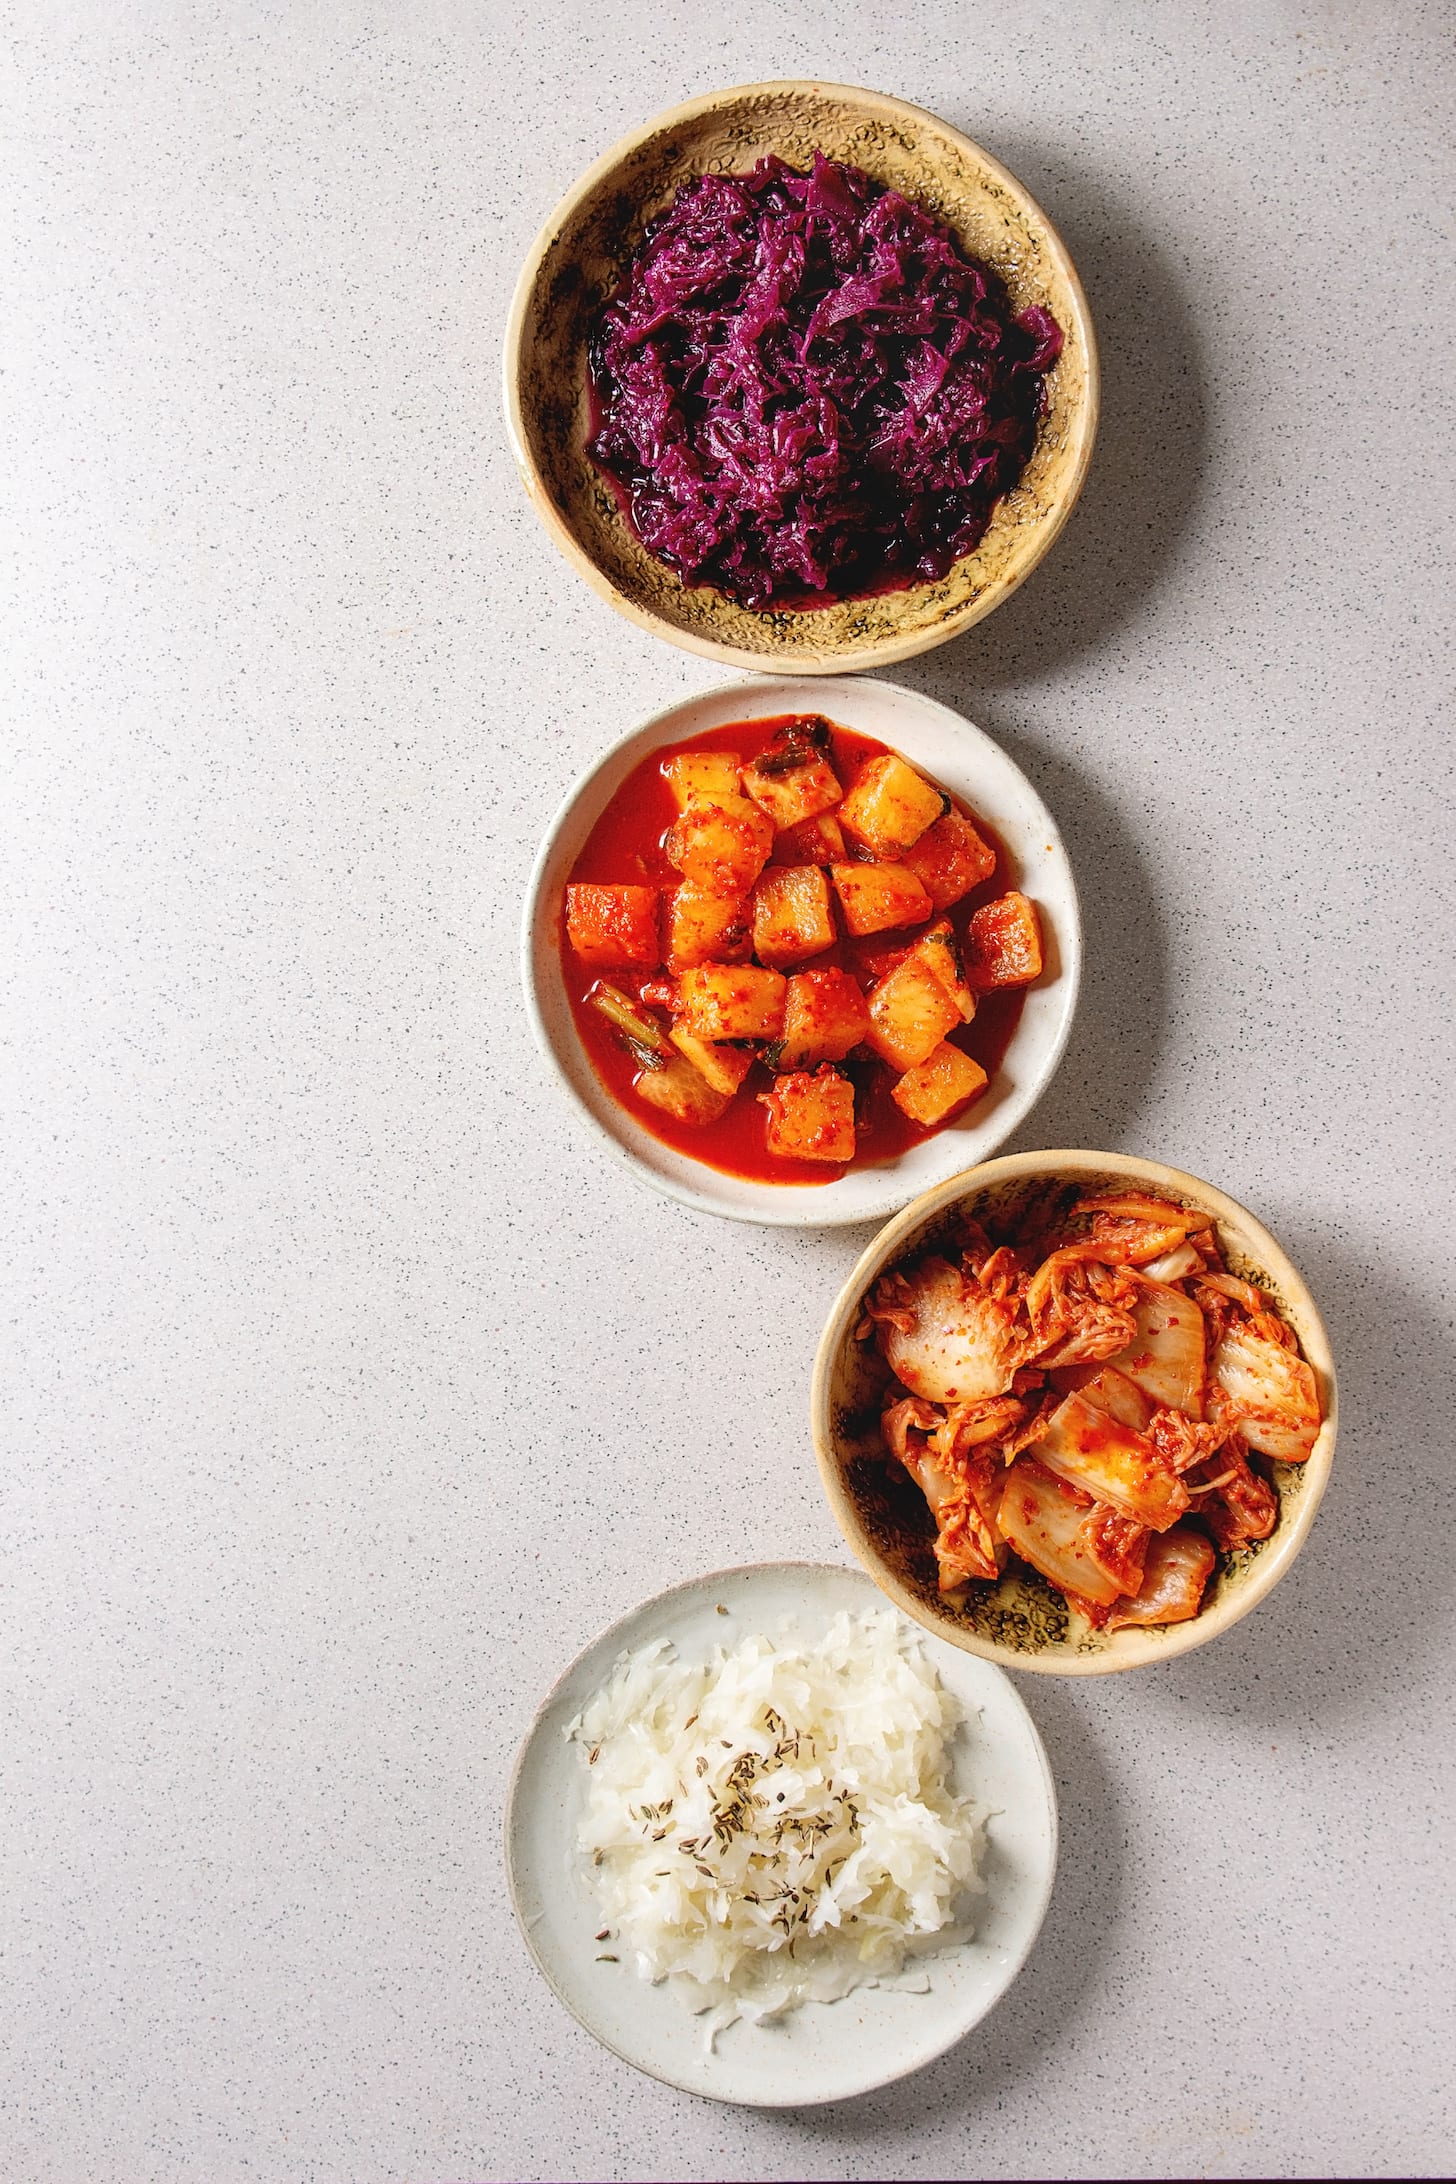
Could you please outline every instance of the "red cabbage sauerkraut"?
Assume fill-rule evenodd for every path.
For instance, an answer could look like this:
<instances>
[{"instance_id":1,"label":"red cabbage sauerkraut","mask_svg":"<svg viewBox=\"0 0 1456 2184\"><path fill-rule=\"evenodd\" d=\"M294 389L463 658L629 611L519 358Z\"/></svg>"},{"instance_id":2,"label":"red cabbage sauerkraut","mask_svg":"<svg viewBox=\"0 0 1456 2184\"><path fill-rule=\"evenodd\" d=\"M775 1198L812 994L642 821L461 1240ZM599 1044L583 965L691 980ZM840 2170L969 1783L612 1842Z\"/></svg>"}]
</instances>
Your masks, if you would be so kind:
<instances>
[{"instance_id":1,"label":"red cabbage sauerkraut","mask_svg":"<svg viewBox=\"0 0 1456 2184\"><path fill-rule=\"evenodd\" d=\"M712 584L748 607L802 608L941 577L982 539L996 502L1017 480L1030 453L1063 332L1042 306L1016 313L996 273L964 255L946 229L921 209L856 169L816 154L808 176L769 155L749 175L705 175L685 185L654 222L592 330L589 359L596 423L588 452L616 487L637 537L689 584Z\"/></svg>"}]
</instances>

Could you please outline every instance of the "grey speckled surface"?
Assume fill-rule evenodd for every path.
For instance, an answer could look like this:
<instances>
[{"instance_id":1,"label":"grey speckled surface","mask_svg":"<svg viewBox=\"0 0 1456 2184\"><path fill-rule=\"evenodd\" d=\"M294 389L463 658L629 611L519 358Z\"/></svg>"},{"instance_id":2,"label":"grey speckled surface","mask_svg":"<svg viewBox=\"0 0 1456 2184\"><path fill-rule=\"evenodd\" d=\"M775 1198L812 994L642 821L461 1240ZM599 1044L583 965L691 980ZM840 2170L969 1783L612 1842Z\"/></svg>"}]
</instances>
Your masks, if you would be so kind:
<instances>
[{"instance_id":1,"label":"grey speckled surface","mask_svg":"<svg viewBox=\"0 0 1456 2184\"><path fill-rule=\"evenodd\" d=\"M803 11L743 0L719 20L647 0L497 14L486 6L57 5L12 10L0 46L5 161L3 1006L4 1424L0 1743L5 2008L0 2043L0 2168L9 2184L441 2184L447 2179L1448 2174L1452 2163L1451 1025L1450 234L1452 52L1441 7L1016 1ZM1065 827L1089 914L1086 1000L1064 1072L1022 1140L1147 1150L1217 1180L1264 1215L1309 1273L1341 1359L1345 1425L1334 1485L1303 1562L1268 1605L1206 1654L1104 1687L1029 1686L1064 1792L1064 1869L1042 1947L983 2033L916 2081L833 2113L719 2112L632 2076L577 2032L530 1970L506 1909L497 1828L508 1758L540 1691L599 1623L663 1582L725 1561L838 1553L805 1442L806 1371L817 1327L859 1242L718 1227L641 1193L581 1137L530 1048L514 975L516 909L535 842L570 779L622 726L714 672L619 623L557 561L516 488L497 415L497 343L513 272L541 217L583 164L641 116L712 83L815 71L916 97L986 141L1043 198L1079 258L1105 345L1105 431L1084 506L1048 565L985 629L899 673L969 711L1024 763Z\"/></svg>"}]
</instances>

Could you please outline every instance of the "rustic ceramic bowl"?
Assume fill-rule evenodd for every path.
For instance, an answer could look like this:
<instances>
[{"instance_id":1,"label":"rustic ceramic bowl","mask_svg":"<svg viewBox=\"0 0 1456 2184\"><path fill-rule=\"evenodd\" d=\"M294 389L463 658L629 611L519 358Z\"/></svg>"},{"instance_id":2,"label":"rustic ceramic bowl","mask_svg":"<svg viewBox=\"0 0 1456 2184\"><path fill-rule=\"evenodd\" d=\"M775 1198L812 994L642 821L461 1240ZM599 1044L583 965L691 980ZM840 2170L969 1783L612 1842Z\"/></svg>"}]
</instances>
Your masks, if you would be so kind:
<instances>
[{"instance_id":1,"label":"rustic ceramic bowl","mask_svg":"<svg viewBox=\"0 0 1456 2184\"><path fill-rule=\"evenodd\" d=\"M818 674L885 665L936 645L979 621L1014 590L1051 547L1076 501L1089 463L1098 414L1098 363L1087 301L1065 248L1038 205L996 159L934 116L894 98L843 86L786 80L713 93L660 115L600 158L558 205L527 257L512 303L504 351L505 405L513 451L532 502L555 543L597 592L636 623L689 650L744 668ZM807 612L749 610L711 588L690 588L639 545L608 486L588 459L587 331L600 305L618 284L650 218L663 209L683 182L706 171L746 171L770 151L805 169L816 149L861 168L942 218L969 252L999 271L1018 310L1038 303L1050 309L1064 332L1065 348L1047 380L1048 405L1030 462L1015 489L1000 502L981 544L940 580Z\"/></svg>"},{"instance_id":2,"label":"rustic ceramic bowl","mask_svg":"<svg viewBox=\"0 0 1456 2184\"><path fill-rule=\"evenodd\" d=\"M1017 1154L986 1162L925 1192L884 1228L857 1264L832 1311L816 1357L811 1403L814 1437L823 1483L844 1538L870 1575L905 1613L948 1642L1015 1670L1076 1675L1103 1674L1165 1661L1209 1642L1257 1605L1284 1575L1305 1541L1328 1478L1336 1439L1337 1403L1334 1367L1324 1326L1304 1281L1274 1239L1246 1210L1210 1185L1155 1162L1088 1150ZM1198 1618L1166 1627L1098 1633L1070 1614L1060 1594L1022 1565L992 1586L970 1585L954 1600L939 1594L930 1515L914 1482L886 1458L878 1426L884 1370L874 1345L854 1340L864 1300L875 1280L897 1262L955 1236L957 1218L969 1214L992 1228L1015 1224L1028 1209L1050 1210L1090 1191L1147 1189L1212 1214L1232 1272L1272 1293L1315 1373L1325 1420L1307 1463L1273 1467L1281 1514L1271 1537L1218 1560Z\"/></svg>"}]
</instances>

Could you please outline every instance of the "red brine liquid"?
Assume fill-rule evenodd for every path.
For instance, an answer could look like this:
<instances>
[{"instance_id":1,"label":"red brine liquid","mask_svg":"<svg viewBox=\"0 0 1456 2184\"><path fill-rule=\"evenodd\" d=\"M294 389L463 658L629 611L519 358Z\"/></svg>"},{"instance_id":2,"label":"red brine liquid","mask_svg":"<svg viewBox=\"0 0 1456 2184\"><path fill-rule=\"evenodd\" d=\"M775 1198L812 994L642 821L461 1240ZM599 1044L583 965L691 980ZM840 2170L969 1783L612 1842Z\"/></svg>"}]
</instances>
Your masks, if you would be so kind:
<instances>
[{"instance_id":1,"label":"red brine liquid","mask_svg":"<svg viewBox=\"0 0 1456 2184\"><path fill-rule=\"evenodd\" d=\"M578 1035L601 1083L643 1128L673 1149L726 1173L766 1184L826 1185L848 1170L888 1165L913 1146L975 1113L983 1094L934 1129L920 1128L890 1098L897 1073L866 1048L832 1065L855 1085L856 1150L852 1162L841 1164L785 1159L766 1150L766 1112L758 1097L773 1088L774 1072L757 1060L723 1116L704 1126L681 1122L634 1096L640 1064L588 997L604 979L637 1002L643 985L660 984L670 973L599 969L579 962L567 941L563 900L559 914L563 976ZM682 751L733 751L746 764L762 755L796 714L732 723L653 751L623 782L592 829L568 876L568 883L676 888L682 877L667 857L662 843L680 813L662 766ZM1010 986L979 995L974 1020L947 1033L948 1042L969 1054L994 1082L1021 1015L1026 988ZM868 991L893 957L910 946L926 927L922 925L858 938L842 935L834 946L792 969L844 968ZM1019 873L998 834L969 806L952 795L950 802L996 854L996 868L973 890L945 912L960 945L973 911L1019 885ZM828 754L846 790L866 761L889 754L889 746L831 722Z\"/></svg>"}]
</instances>

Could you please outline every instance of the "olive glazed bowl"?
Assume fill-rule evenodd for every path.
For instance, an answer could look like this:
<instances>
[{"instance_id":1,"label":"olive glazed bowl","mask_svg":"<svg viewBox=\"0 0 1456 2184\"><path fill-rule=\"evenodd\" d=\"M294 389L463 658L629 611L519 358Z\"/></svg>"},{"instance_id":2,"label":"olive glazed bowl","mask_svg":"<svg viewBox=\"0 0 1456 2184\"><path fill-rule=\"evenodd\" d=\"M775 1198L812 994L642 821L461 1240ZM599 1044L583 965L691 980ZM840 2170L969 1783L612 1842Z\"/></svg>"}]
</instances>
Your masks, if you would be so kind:
<instances>
[{"instance_id":1,"label":"olive glazed bowl","mask_svg":"<svg viewBox=\"0 0 1456 2184\"><path fill-rule=\"evenodd\" d=\"M1337 1395L1333 1360L1323 1323L1303 1278L1271 1235L1248 1211L1204 1181L1152 1161L1090 1151L1052 1151L994 1158L923 1193L881 1231L855 1266L830 1315L816 1355L811 1400L814 1439L821 1477L835 1518L852 1552L888 1597L922 1626L951 1643L1013 1670L1071 1675L1105 1674L1173 1659L1216 1638L1262 1601L1287 1572L1309 1533L1331 1469L1337 1429ZM887 1373L873 1345L856 1339L866 1297L878 1277L906 1258L954 1238L959 1219L970 1215L994 1232L1016 1226L1026 1214L1053 1216L1059 1203L1094 1192L1144 1190L1211 1214L1231 1272L1271 1293L1315 1374L1323 1422L1307 1461L1272 1466L1280 1516L1270 1537L1218 1557L1199 1615L1184 1623L1104 1632L1091 1629L1037 1573L1017 1562L994 1584L971 1583L949 1597L938 1590L933 1521L917 1486L884 1449L879 1426L880 1395Z\"/></svg>"},{"instance_id":2,"label":"olive glazed bowl","mask_svg":"<svg viewBox=\"0 0 1456 2184\"><path fill-rule=\"evenodd\" d=\"M885 665L940 644L986 616L1020 584L1050 548L1074 507L1090 461L1100 401L1097 351L1085 295L1066 249L1034 200L992 156L930 113L893 98L850 87L786 80L719 91L661 114L611 149L584 174L553 212L527 256L510 309L504 353L504 400L511 446L530 499L554 543L597 593L638 625L690 651L742 668L824 675ZM742 173L770 152L803 170L816 150L865 170L944 221L964 249L999 272L1018 312L1035 304L1049 308L1064 333L1064 350L1047 377L1045 409L1030 460L1015 488L999 501L981 543L940 579L807 611L754 610L709 587L689 587L638 542L611 488L585 453L591 427L587 369L587 334L600 307L617 287L650 219L663 210L683 183L706 172Z\"/></svg>"}]
</instances>

